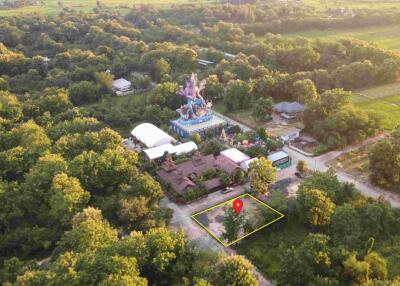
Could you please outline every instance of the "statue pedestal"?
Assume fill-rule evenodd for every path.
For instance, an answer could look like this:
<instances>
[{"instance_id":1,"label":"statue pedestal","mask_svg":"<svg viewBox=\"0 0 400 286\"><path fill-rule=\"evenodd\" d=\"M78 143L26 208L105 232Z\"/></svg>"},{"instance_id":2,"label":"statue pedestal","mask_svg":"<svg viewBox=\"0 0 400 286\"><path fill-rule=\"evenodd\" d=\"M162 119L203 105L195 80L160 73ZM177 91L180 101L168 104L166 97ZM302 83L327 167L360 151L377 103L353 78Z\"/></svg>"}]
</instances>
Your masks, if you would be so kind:
<instances>
[{"instance_id":1,"label":"statue pedestal","mask_svg":"<svg viewBox=\"0 0 400 286\"><path fill-rule=\"evenodd\" d=\"M195 121L191 121L195 124L189 124L187 120L183 120L182 118L170 121L170 128L176 133L183 138L191 138L194 134L199 133L202 138L204 138L207 131L211 129L216 136L220 133L221 126L225 126L227 123L225 120L211 113L210 115L205 116L198 119L192 119Z\"/></svg>"}]
</instances>

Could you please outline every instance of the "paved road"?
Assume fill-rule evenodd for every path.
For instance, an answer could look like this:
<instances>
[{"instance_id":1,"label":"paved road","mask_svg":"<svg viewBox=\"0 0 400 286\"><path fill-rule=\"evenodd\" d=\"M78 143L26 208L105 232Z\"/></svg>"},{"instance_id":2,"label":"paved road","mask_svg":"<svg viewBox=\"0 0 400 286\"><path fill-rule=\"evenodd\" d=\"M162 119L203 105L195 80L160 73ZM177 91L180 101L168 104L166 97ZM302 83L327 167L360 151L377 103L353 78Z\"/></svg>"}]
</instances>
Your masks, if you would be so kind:
<instances>
[{"instance_id":1,"label":"paved road","mask_svg":"<svg viewBox=\"0 0 400 286\"><path fill-rule=\"evenodd\" d=\"M294 150L284 146L284 151L288 153L291 157L295 166L298 160L302 160L306 161L310 169L315 170L322 171L326 171L330 168L327 165L328 162L343 154L359 148L377 140L382 139L384 135L380 135L380 136L373 138L368 139L361 143L350 146L342 150L329 152L318 157L309 157L302 154ZM400 195L390 192L384 190L380 188L374 186L368 183L361 182L355 177L343 172L336 172L338 179L342 182L348 182L353 183L358 190L363 194L370 197L377 198L381 196L385 198L393 207L400 208Z\"/></svg>"}]
</instances>

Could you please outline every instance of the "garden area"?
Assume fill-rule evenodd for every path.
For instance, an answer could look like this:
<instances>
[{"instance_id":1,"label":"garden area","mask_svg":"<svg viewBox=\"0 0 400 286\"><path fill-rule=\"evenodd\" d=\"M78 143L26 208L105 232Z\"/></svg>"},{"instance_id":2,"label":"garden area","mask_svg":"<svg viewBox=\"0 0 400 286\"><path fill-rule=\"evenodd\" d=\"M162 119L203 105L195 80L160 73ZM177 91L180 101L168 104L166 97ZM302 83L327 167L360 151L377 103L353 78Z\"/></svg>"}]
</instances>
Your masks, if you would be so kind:
<instances>
[{"instance_id":1,"label":"garden area","mask_svg":"<svg viewBox=\"0 0 400 286\"><path fill-rule=\"evenodd\" d=\"M363 182L369 182L369 155L374 144L372 143L357 149L341 155L328 163L328 165L337 170L351 175L355 177L359 180Z\"/></svg>"}]
</instances>

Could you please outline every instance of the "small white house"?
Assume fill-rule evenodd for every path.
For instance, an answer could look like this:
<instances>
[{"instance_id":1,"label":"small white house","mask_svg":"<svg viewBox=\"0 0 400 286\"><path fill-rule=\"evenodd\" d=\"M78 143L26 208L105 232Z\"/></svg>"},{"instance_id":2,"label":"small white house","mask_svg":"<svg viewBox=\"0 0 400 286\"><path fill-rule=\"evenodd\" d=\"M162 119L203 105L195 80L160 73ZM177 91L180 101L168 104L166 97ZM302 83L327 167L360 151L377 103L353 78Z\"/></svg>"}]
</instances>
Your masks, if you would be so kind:
<instances>
[{"instance_id":1,"label":"small white house","mask_svg":"<svg viewBox=\"0 0 400 286\"><path fill-rule=\"evenodd\" d=\"M132 87L131 82L123 78L119 78L121 79L114 80L112 84L112 88L114 92L118 95L123 95L128 92L131 91Z\"/></svg>"},{"instance_id":2,"label":"small white house","mask_svg":"<svg viewBox=\"0 0 400 286\"><path fill-rule=\"evenodd\" d=\"M281 138L284 142L289 142L294 140L295 139L300 137L300 134L301 130L297 128L293 128L286 131L285 132L285 133L280 136Z\"/></svg>"}]
</instances>

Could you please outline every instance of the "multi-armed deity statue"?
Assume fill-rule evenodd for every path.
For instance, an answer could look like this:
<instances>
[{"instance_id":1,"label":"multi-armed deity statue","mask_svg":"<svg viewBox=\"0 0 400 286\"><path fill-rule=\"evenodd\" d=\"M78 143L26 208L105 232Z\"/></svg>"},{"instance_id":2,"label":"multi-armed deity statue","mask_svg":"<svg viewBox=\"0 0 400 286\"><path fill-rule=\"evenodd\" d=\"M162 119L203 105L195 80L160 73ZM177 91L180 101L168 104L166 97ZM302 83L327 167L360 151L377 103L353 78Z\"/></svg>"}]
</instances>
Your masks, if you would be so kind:
<instances>
[{"instance_id":1,"label":"multi-armed deity statue","mask_svg":"<svg viewBox=\"0 0 400 286\"><path fill-rule=\"evenodd\" d=\"M186 83L186 87L181 89L178 93L179 95L183 96L187 99L187 103L181 106L177 111L180 115L179 123L183 125L191 125L201 123L212 119L213 115L211 111L212 103L211 101L205 101L200 92L205 88L206 80L201 81L199 85L197 83L197 75L193 73L191 76L190 80Z\"/></svg>"}]
</instances>

